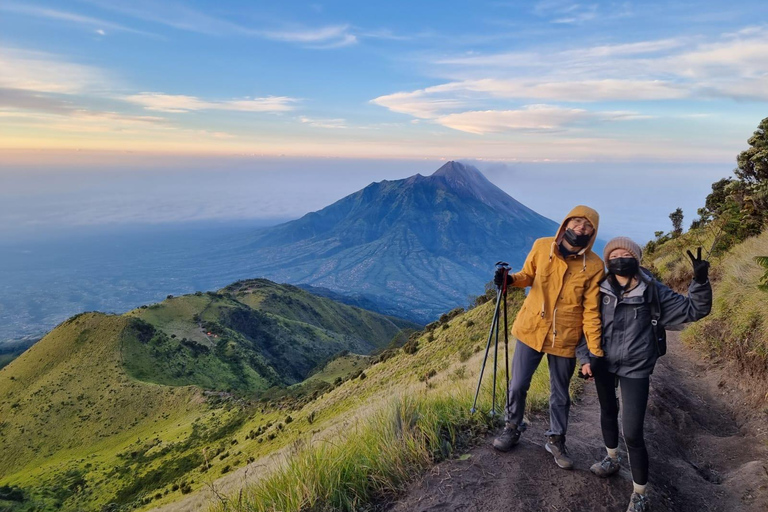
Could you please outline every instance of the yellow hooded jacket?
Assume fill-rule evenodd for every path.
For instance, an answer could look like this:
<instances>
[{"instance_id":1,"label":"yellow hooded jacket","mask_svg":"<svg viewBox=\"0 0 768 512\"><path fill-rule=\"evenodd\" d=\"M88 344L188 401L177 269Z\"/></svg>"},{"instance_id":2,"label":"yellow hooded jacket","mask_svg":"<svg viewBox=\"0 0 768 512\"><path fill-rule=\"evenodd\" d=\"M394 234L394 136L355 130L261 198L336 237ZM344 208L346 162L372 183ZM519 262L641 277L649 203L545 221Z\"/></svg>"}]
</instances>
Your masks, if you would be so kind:
<instances>
[{"instance_id":1,"label":"yellow hooded jacket","mask_svg":"<svg viewBox=\"0 0 768 512\"><path fill-rule=\"evenodd\" d=\"M526 259L522 271L511 274L514 279L512 286L531 289L512 327L512 334L525 344L537 351L564 357L575 357L575 350L583 332L590 352L597 356L603 356L601 345L601 324L599 304L599 284L604 276L604 266L602 260L590 250L597 236L599 214L591 208L581 205L575 207L564 220L555 236L537 239ZM563 258L558 247L564 233L567 222L572 217L585 217L593 224L594 232L589 244L577 254Z\"/></svg>"}]
</instances>

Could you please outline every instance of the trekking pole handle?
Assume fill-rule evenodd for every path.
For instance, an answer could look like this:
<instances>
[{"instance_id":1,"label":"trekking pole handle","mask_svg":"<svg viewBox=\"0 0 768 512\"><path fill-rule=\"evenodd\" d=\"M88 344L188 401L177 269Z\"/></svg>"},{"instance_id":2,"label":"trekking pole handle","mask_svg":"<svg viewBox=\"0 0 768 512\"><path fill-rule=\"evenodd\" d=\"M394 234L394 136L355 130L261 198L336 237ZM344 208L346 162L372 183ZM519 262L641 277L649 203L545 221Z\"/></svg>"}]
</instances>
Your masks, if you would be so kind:
<instances>
[{"instance_id":1,"label":"trekking pole handle","mask_svg":"<svg viewBox=\"0 0 768 512\"><path fill-rule=\"evenodd\" d=\"M503 270L503 281L500 289L504 295L506 295L507 283L507 277L510 271L510 267L508 263L503 261L497 261L495 265L497 270Z\"/></svg>"}]
</instances>

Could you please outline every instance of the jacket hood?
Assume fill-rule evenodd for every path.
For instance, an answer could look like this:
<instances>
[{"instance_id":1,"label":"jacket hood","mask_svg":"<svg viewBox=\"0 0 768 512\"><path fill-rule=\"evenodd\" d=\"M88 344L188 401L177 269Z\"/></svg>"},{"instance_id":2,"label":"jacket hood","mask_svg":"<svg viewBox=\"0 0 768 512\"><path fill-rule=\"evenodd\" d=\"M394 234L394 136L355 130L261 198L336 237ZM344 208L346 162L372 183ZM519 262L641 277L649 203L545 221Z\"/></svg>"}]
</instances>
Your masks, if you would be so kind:
<instances>
[{"instance_id":1,"label":"jacket hood","mask_svg":"<svg viewBox=\"0 0 768 512\"><path fill-rule=\"evenodd\" d=\"M590 240L586 247L582 248L577 254L584 254L592 248L597 237L599 222L599 215L597 211L585 205L578 205L571 210L561 223L556 236L556 243L560 243L565 230L565 227L569 219L576 217L582 217L587 218L594 227L594 231Z\"/></svg>"}]
</instances>

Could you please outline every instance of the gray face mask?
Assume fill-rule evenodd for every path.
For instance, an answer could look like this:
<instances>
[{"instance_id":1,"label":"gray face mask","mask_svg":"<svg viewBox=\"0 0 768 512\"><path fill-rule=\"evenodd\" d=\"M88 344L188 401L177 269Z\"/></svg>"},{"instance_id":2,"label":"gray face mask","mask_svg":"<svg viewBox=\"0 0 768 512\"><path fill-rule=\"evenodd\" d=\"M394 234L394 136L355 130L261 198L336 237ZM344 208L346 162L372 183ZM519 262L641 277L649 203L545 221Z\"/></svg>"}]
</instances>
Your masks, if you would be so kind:
<instances>
[{"instance_id":1,"label":"gray face mask","mask_svg":"<svg viewBox=\"0 0 768 512\"><path fill-rule=\"evenodd\" d=\"M564 234L564 239L570 246L582 248L585 247L591 239L592 235L576 234L571 228L567 228Z\"/></svg>"}]
</instances>

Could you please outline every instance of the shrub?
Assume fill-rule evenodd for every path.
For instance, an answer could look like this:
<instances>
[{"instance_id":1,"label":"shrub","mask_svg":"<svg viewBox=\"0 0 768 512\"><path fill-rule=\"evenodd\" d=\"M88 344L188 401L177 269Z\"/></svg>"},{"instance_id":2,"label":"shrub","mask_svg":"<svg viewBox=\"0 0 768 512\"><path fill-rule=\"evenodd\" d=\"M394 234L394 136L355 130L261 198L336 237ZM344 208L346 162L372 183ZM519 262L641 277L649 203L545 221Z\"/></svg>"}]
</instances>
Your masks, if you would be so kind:
<instances>
[{"instance_id":1,"label":"shrub","mask_svg":"<svg viewBox=\"0 0 768 512\"><path fill-rule=\"evenodd\" d=\"M415 354L418 350L418 340L409 340L402 348L403 352L410 355Z\"/></svg>"}]
</instances>

